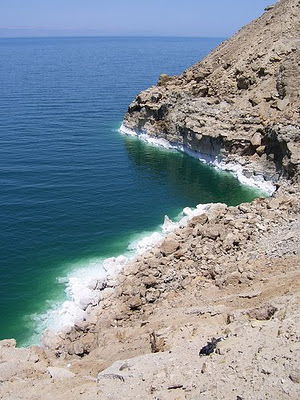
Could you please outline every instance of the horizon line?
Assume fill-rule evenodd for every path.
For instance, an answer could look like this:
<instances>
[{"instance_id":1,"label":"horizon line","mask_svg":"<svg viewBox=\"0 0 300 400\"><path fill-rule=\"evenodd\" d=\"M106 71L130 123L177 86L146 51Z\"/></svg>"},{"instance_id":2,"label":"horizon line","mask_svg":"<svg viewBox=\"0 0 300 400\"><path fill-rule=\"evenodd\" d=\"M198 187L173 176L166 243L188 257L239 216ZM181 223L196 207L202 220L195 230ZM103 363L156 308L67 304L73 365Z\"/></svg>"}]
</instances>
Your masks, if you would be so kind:
<instances>
[{"instance_id":1,"label":"horizon line","mask_svg":"<svg viewBox=\"0 0 300 400\"><path fill-rule=\"evenodd\" d=\"M154 35L142 34L112 35L114 34L108 35L103 34L101 35L44 35L22 36L1 36L0 34L0 39L34 39L38 38L43 39L53 39L51 38L60 39L83 38L184 38L207 39L226 39L230 36L218 36L196 35L168 35L170 34Z\"/></svg>"}]
</instances>

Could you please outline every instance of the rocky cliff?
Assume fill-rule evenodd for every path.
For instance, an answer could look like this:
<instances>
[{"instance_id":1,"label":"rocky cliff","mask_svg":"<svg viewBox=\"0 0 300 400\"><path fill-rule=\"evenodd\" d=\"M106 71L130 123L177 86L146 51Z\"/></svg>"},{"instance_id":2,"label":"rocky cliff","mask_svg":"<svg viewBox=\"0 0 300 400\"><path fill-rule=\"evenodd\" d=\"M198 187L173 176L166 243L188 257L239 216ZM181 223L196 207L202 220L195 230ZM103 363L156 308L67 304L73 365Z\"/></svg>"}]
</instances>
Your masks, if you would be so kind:
<instances>
[{"instance_id":1,"label":"rocky cliff","mask_svg":"<svg viewBox=\"0 0 300 400\"><path fill-rule=\"evenodd\" d=\"M262 172L267 179L277 180L281 177L293 178L299 168L299 123L300 69L299 38L300 26L299 17L300 11L299 0L281 0L274 7L270 7L261 17L242 29L231 38L222 44L200 62L188 69L180 76L160 75L157 85L139 94L129 107L124 122L124 126L137 132L143 132L155 137L164 138L171 142L185 145L187 148L198 151L208 157L218 157L226 161L234 159L246 166L250 161L256 172Z\"/></svg>"}]
</instances>

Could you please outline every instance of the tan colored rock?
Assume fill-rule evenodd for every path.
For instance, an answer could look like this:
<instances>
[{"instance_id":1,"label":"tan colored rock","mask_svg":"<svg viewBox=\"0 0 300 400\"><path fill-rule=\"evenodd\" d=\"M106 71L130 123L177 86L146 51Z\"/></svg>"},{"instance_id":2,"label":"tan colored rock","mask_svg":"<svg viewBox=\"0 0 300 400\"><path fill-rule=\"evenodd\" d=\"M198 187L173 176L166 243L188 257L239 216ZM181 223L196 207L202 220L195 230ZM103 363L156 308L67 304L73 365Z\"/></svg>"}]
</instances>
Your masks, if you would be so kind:
<instances>
[{"instance_id":1,"label":"tan colored rock","mask_svg":"<svg viewBox=\"0 0 300 400\"><path fill-rule=\"evenodd\" d=\"M200 215L193 218L194 219L190 222L194 225L193 226L200 224L198 225L203 225L208 221L208 217L207 214L204 213Z\"/></svg>"},{"instance_id":2,"label":"tan colored rock","mask_svg":"<svg viewBox=\"0 0 300 400\"><path fill-rule=\"evenodd\" d=\"M252 136L251 141L252 146L256 147L260 147L261 146L261 142L262 138L260 133L258 132L257 132Z\"/></svg>"},{"instance_id":3,"label":"tan colored rock","mask_svg":"<svg viewBox=\"0 0 300 400\"><path fill-rule=\"evenodd\" d=\"M162 244L160 248L162 254L166 256L176 252L176 250L178 250L180 246L180 244L175 240L171 238L166 238Z\"/></svg>"},{"instance_id":4,"label":"tan colored rock","mask_svg":"<svg viewBox=\"0 0 300 400\"><path fill-rule=\"evenodd\" d=\"M269 320L274 314L277 310L277 308L269 304L263 304L263 305L248 311L248 314L249 318L253 319L262 320Z\"/></svg>"},{"instance_id":5,"label":"tan colored rock","mask_svg":"<svg viewBox=\"0 0 300 400\"><path fill-rule=\"evenodd\" d=\"M279 100L277 101L276 106L278 110L283 111L288 106L290 102L288 98L283 98L285 99Z\"/></svg>"},{"instance_id":6,"label":"tan colored rock","mask_svg":"<svg viewBox=\"0 0 300 400\"><path fill-rule=\"evenodd\" d=\"M128 303L129 308L132 310L136 310L140 308L142 304L142 302L140 296L136 295L136 296L130 298L127 303Z\"/></svg>"},{"instance_id":7,"label":"tan colored rock","mask_svg":"<svg viewBox=\"0 0 300 400\"><path fill-rule=\"evenodd\" d=\"M158 290L156 290L152 288L153 289L149 289L146 293L146 301L149 303L154 303L160 296L160 291Z\"/></svg>"},{"instance_id":8,"label":"tan colored rock","mask_svg":"<svg viewBox=\"0 0 300 400\"><path fill-rule=\"evenodd\" d=\"M161 74L158 81L158 86L164 86L170 81L171 77L169 75L165 74Z\"/></svg>"},{"instance_id":9,"label":"tan colored rock","mask_svg":"<svg viewBox=\"0 0 300 400\"><path fill-rule=\"evenodd\" d=\"M300 373L299 369L296 369L292 371L291 372L289 376L289 377L292 381L293 382L299 384L300 382Z\"/></svg>"},{"instance_id":10,"label":"tan colored rock","mask_svg":"<svg viewBox=\"0 0 300 400\"><path fill-rule=\"evenodd\" d=\"M148 288L153 287L157 285L157 280L154 276L151 275L147 276L144 280L143 278L143 282L147 289Z\"/></svg>"},{"instance_id":11,"label":"tan colored rock","mask_svg":"<svg viewBox=\"0 0 300 400\"><path fill-rule=\"evenodd\" d=\"M256 149L256 153L260 156L265 152L266 146L258 146Z\"/></svg>"}]
</instances>

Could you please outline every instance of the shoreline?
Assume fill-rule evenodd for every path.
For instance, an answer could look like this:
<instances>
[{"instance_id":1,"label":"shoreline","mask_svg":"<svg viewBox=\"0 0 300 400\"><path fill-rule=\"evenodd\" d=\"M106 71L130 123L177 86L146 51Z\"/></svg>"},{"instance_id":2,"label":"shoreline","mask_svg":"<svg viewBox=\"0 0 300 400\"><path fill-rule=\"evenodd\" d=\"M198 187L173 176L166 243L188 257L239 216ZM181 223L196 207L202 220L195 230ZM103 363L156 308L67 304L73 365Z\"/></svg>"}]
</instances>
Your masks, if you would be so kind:
<instances>
[{"instance_id":1,"label":"shoreline","mask_svg":"<svg viewBox=\"0 0 300 400\"><path fill-rule=\"evenodd\" d=\"M154 137L145 132L138 132L127 127L123 123L119 129L119 132L126 135L135 137L151 145L170 150L175 150L186 154L194 158L203 163L213 167L220 171L225 171L229 172L238 179L240 183L247 186L261 191L268 196L272 196L276 189L276 187L271 180L266 180L264 176L259 173L255 176L255 165L253 165L253 171L252 176L248 177L244 175L243 171L244 169L243 165L239 164L238 162L234 163L220 158L220 156L210 157L204 155L199 152L192 150L185 146L178 143L172 143L165 139Z\"/></svg>"},{"instance_id":2,"label":"shoreline","mask_svg":"<svg viewBox=\"0 0 300 400\"><path fill-rule=\"evenodd\" d=\"M220 399L224 393L215 382L221 380L227 370L230 374L224 397L230 398L238 383L238 393L254 393L259 397L272 390L278 393L288 390L292 400L297 398L297 386L288 375L297 378L297 330L299 315L297 304L299 267L296 253L300 227L298 198L296 193L287 196L280 187L273 198L259 198L235 207L214 204L206 213L192 219L184 229L176 229L160 247L140 256L119 275L118 287L107 292L101 308L96 307L90 312L89 318L57 336L47 336L44 348L34 346L26 349L14 348L16 344L13 340L0 342L0 351L13 367L1 372L3 393L22 393L23 398L31 398L33 391L70 394L75 400L82 398L83 392L89 400L98 396L128 399L138 397L142 390L148 400L153 399L152 386L159 395L170 393L170 387L177 386L176 395L196 396L203 385L203 396L212 393ZM222 338L215 351L208 357L199 357L199 350L214 338ZM286 360L286 348L293 350ZM240 368L245 368L246 372L239 374ZM260 373L267 368L270 374ZM163 375L160 366L167 372ZM256 374L253 381L253 370ZM278 359L286 361L278 363Z\"/></svg>"},{"instance_id":3,"label":"shoreline","mask_svg":"<svg viewBox=\"0 0 300 400\"><path fill-rule=\"evenodd\" d=\"M211 206L224 203L199 204L193 208L186 206L178 215L179 220L175 222L165 215L163 223L159 225L158 229L145 236L141 233L141 238L129 243L126 253L92 262L92 266L86 266L75 269L65 277L61 278L62 282L66 283L65 291L68 297L63 303L47 311L39 317L44 321L44 326L39 335L41 344L46 331L52 331L57 335L88 319L90 311L95 307L100 307L103 295L112 288L116 289L118 276L140 256L160 246L167 236L178 228L184 228L195 217L199 216L209 210ZM255 179L245 177L242 172L243 168L239 163L234 165L221 161L203 158L200 153L191 150L183 146L171 143L163 139L156 139L146 134L139 134L127 128L122 124L118 131L122 134L136 137L150 145L158 146L165 149L178 151L196 159L201 162L210 166L221 172L230 172L242 184L258 191L264 196L271 196L275 191L275 186L270 182L265 181L261 175Z\"/></svg>"}]
</instances>

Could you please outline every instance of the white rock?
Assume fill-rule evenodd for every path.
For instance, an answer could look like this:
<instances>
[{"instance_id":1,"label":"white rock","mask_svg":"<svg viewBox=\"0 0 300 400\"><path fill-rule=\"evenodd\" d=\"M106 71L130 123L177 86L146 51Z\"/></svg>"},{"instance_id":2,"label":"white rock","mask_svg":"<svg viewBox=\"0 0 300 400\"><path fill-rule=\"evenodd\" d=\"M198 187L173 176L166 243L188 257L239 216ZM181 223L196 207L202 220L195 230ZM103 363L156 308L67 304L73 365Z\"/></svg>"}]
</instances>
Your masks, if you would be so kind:
<instances>
[{"instance_id":1,"label":"white rock","mask_svg":"<svg viewBox=\"0 0 300 400\"><path fill-rule=\"evenodd\" d=\"M72 372L64 368L52 367L48 367L47 370L52 379L57 380L61 380L73 378L75 377L75 374Z\"/></svg>"}]
</instances>

